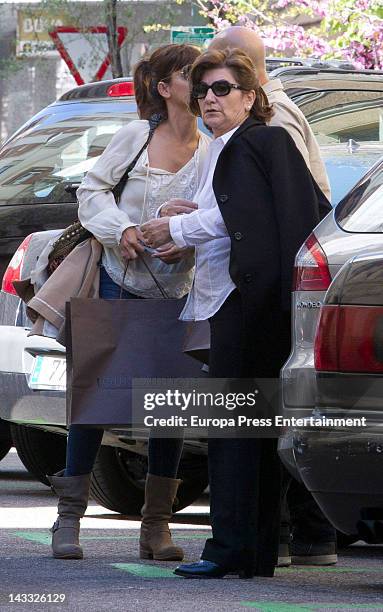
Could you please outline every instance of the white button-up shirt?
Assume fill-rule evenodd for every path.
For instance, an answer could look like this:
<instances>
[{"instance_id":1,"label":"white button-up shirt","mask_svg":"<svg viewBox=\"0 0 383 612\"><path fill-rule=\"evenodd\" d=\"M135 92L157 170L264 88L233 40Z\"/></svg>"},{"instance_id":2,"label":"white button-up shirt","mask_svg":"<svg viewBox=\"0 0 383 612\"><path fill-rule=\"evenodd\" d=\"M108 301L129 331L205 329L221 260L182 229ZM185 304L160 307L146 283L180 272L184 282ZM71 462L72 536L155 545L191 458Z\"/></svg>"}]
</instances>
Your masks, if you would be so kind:
<instances>
[{"instance_id":1,"label":"white button-up shirt","mask_svg":"<svg viewBox=\"0 0 383 612\"><path fill-rule=\"evenodd\" d=\"M229 269L231 242L213 191L212 181L218 158L225 145L234 133L238 127L212 141L209 146L205 160L198 189L193 199L198 205L198 210L189 214L177 215L170 218L170 232L173 240L178 247L195 246L196 259L194 281L185 306L181 314L180 318L184 320L204 320L214 315L219 309L233 290L235 286L229 274Z\"/></svg>"}]
</instances>

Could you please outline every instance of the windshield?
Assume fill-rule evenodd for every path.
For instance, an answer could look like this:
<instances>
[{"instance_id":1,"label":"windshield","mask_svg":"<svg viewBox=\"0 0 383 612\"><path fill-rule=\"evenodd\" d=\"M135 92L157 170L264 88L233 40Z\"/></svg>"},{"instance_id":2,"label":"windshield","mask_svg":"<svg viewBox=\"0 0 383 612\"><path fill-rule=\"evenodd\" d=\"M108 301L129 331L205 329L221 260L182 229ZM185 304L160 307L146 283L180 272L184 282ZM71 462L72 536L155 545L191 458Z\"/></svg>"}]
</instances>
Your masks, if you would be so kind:
<instances>
[{"instance_id":1,"label":"windshield","mask_svg":"<svg viewBox=\"0 0 383 612\"><path fill-rule=\"evenodd\" d=\"M66 191L74 183L79 183L87 171L93 166L112 137L127 122L137 118L136 113L99 112L94 106L88 115L66 115L55 123L43 121L37 122L27 128L5 146L0 154L0 204L5 205L68 202L75 202L75 191Z\"/></svg>"}]
</instances>

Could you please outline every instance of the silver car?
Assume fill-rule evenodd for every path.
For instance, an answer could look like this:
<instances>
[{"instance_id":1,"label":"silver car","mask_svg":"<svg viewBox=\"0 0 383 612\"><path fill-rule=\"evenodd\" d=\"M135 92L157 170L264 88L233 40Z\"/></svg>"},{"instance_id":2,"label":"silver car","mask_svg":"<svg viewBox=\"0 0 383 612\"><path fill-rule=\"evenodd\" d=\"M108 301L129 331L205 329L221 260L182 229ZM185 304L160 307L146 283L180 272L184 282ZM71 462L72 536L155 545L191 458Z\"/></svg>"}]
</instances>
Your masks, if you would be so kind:
<instances>
[{"instance_id":1,"label":"silver car","mask_svg":"<svg viewBox=\"0 0 383 612\"><path fill-rule=\"evenodd\" d=\"M368 428L363 432L355 427L346 428L339 426L316 426L322 417L354 417L367 416L372 403L363 398L363 381L359 375L368 363L368 322L354 324L363 326L358 337L365 335L365 341L357 345L345 330L341 347L335 341L333 327L322 318L315 362L315 343L318 320L324 300L328 301L328 295L339 292L340 281L344 279L344 264L356 256L363 260L383 249L383 160L379 161L355 186L314 230L296 256L292 311L293 342L291 355L281 371L283 409L289 427L280 441L280 454L290 471L307 486L333 524L344 533L365 537L364 521L369 521L371 512L375 518L383 519L382 443L377 444L374 429ZM340 350L347 354L347 368L342 370L338 359ZM307 421L303 425L292 420L305 417L317 419L315 425ZM362 297L366 286L360 285L358 297Z\"/></svg>"}]
</instances>

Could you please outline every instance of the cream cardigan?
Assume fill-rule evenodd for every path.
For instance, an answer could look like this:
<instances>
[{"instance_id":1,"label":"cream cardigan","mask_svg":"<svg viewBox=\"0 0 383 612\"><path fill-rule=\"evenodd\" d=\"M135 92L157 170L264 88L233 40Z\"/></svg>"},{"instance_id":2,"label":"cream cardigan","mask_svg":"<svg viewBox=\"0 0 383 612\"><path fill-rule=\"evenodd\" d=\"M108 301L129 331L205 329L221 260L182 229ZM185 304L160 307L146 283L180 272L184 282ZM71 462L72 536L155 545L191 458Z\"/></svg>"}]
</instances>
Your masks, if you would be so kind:
<instances>
[{"instance_id":1,"label":"cream cardigan","mask_svg":"<svg viewBox=\"0 0 383 612\"><path fill-rule=\"evenodd\" d=\"M125 263L121 257L119 246L122 233L126 228L139 225L155 216L156 211L163 202L173 197L192 200L196 191L205 155L210 139L200 132L199 145L192 159L176 173L149 167L146 149L130 173L128 181L122 193L118 206L111 190L118 182L126 168L147 140L149 129L148 121L139 120L131 122L116 133L97 162L84 178L77 192L79 203L79 220L103 245L102 263L112 280L134 294L148 298L159 297L158 289L140 259L131 261L124 277ZM170 297L181 298L190 290L194 265L194 256L189 256L174 264L170 265L148 255L144 255L148 264Z\"/></svg>"}]
</instances>

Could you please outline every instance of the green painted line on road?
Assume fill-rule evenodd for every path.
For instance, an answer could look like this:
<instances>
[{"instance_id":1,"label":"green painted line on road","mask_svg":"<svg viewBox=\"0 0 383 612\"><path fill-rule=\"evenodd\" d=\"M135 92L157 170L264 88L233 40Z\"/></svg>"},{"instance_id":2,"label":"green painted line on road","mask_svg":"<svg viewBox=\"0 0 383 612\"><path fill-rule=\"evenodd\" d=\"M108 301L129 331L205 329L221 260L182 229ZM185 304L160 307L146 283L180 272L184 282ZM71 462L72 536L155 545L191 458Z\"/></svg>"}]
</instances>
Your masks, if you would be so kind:
<instances>
[{"instance_id":1,"label":"green painted line on road","mask_svg":"<svg viewBox=\"0 0 383 612\"><path fill-rule=\"evenodd\" d=\"M14 535L23 539L42 544L50 544L51 539L51 535L49 533L35 532L13 532L13 536Z\"/></svg>"},{"instance_id":2,"label":"green painted line on road","mask_svg":"<svg viewBox=\"0 0 383 612\"><path fill-rule=\"evenodd\" d=\"M180 578L172 572L173 570L163 568L156 566L140 564L130 563L115 563L111 565L117 569L122 570L139 577L144 578Z\"/></svg>"},{"instance_id":3,"label":"green painted line on road","mask_svg":"<svg viewBox=\"0 0 383 612\"><path fill-rule=\"evenodd\" d=\"M49 545L51 541L51 535L46 532L22 531L12 532L16 536L26 540L46 545ZM81 535L79 540L96 540L138 540L139 534L135 535L103 535L95 536ZM189 534L187 535L173 535L173 539L177 540L206 539L206 534Z\"/></svg>"},{"instance_id":4,"label":"green painted line on road","mask_svg":"<svg viewBox=\"0 0 383 612\"><path fill-rule=\"evenodd\" d=\"M311 612L315 610L324 610L333 609L337 610L372 609L382 609L382 605L368 604L345 604L321 602L322 603L291 603L272 601L267 602L263 601L243 601L239 603L244 607L254 608L262 612L293 612L297 611L302 612Z\"/></svg>"}]
</instances>

